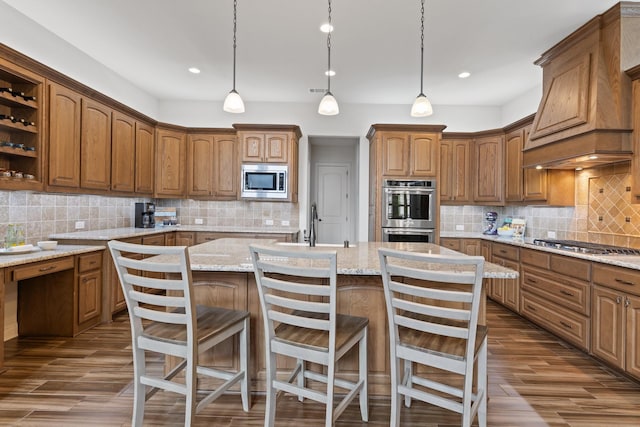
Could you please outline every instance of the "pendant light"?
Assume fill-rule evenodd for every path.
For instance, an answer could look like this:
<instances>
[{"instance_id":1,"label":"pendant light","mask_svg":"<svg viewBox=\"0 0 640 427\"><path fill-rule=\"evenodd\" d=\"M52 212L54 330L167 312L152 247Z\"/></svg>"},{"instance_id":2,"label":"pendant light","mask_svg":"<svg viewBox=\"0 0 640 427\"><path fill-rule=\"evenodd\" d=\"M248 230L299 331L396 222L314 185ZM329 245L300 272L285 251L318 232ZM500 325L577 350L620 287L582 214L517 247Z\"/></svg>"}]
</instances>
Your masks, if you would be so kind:
<instances>
[{"instance_id":1,"label":"pendant light","mask_svg":"<svg viewBox=\"0 0 640 427\"><path fill-rule=\"evenodd\" d=\"M339 112L339 108L337 102L330 89L331 71L331 34L332 30L331 17L331 0L328 0L328 26L329 30L327 34L328 62L327 72L326 72L328 81L327 86L327 90L320 103L318 109L318 113L322 115L337 115Z\"/></svg>"},{"instance_id":2,"label":"pendant light","mask_svg":"<svg viewBox=\"0 0 640 427\"><path fill-rule=\"evenodd\" d=\"M236 90L236 43L237 21L236 17L237 13L237 0L234 0L233 11L233 87L227 96L224 101L223 110L232 113L244 113L245 109L244 104L242 99Z\"/></svg>"},{"instance_id":3,"label":"pendant light","mask_svg":"<svg viewBox=\"0 0 640 427\"><path fill-rule=\"evenodd\" d=\"M424 6L425 0L421 0L421 60L420 83L420 92L413 104L411 110L411 116L416 117L425 117L433 114L433 109L431 104L423 92L424 56Z\"/></svg>"}]
</instances>

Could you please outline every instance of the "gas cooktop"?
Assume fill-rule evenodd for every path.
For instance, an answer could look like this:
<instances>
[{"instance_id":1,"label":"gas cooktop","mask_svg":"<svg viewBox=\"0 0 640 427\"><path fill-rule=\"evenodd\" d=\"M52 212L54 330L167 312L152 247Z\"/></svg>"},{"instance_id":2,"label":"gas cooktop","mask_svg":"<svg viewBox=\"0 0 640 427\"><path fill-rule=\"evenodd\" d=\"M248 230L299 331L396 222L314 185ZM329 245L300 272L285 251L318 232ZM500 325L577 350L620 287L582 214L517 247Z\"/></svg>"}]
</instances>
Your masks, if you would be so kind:
<instances>
[{"instance_id":1,"label":"gas cooktop","mask_svg":"<svg viewBox=\"0 0 640 427\"><path fill-rule=\"evenodd\" d=\"M600 254L604 255L609 254L616 255L640 255L640 250L631 248L603 244L569 240L543 239L534 239L533 244L539 246L559 249L586 254Z\"/></svg>"}]
</instances>

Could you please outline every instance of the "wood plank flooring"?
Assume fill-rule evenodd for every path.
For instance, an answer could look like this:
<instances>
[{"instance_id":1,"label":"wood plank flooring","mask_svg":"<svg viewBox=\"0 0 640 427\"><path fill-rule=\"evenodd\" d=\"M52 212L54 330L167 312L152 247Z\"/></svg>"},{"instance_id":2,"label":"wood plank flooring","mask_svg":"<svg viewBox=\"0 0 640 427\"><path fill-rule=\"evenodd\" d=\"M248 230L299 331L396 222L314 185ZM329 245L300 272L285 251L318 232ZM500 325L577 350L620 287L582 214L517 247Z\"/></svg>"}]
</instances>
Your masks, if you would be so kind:
<instances>
[{"instance_id":1,"label":"wood plank flooring","mask_svg":"<svg viewBox=\"0 0 640 427\"><path fill-rule=\"evenodd\" d=\"M640 426L640 385L618 374L503 308L489 301L487 317L490 329L489 350L489 426L578 426L582 427L609 426ZM120 315L110 325L101 325L73 339L20 338L6 342L5 372L0 375L0 425L39 426L129 426L132 407L132 359L127 315ZM196 425L223 427L263 426L264 396L255 397L249 414L242 411L239 396L229 395L210 405L196 417ZM323 407L307 400L302 405L295 398L284 396L277 403L277 426L318 426L323 424ZM170 393L160 392L147 403L145 424L156 426L178 426L183 424L184 400ZM410 409L403 408L403 426L459 426L459 417L444 410L415 401ZM388 426L389 399L371 399L370 404L370 422L362 424L357 404L350 405L336 426ZM153 366L160 370L163 364L157 358Z\"/></svg>"}]
</instances>

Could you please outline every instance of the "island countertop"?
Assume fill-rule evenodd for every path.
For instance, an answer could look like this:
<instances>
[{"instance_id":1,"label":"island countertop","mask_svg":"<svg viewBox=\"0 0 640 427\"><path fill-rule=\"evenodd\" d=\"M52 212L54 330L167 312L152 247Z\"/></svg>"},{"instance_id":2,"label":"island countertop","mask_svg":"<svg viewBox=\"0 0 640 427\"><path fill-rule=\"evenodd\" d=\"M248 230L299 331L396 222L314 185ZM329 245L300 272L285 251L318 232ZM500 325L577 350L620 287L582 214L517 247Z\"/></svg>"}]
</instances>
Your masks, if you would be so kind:
<instances>
[{"instance_id":1,"label":"island countertop","mask_svg":"<svg viewBox=\"0 0 640 427\"><path fill-rule=\"evenodd\" d=\"M335 250L337 254L337 274L342 275L381 275L378 254L378 248L383 247L409 251L437 254L459 254L459 253L437 245L428 243L410 243L364 242L352 243L349 248L345 248L341 245L318 245L312 248L305 244L277 242L271 239L224 238L189 247L189 253L192 270L197 271L226 272L253 272L248 246L252 243L261 244L272 244L290 249L294 246L299 251L318 250ZM484 278L497 278L516 279L520 276L517 271L491 263L485 263Z\"/></svg>"}]
</instances>

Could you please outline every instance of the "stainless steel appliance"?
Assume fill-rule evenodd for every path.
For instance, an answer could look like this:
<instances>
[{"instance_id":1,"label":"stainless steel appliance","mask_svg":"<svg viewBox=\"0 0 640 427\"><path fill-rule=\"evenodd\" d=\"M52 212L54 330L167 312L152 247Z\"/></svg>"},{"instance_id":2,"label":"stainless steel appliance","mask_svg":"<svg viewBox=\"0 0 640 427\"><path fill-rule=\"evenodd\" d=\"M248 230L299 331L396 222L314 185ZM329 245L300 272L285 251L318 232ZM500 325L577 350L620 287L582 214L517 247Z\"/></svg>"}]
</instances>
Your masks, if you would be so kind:
<instances>
[{"instance_id":1,"label":"stainless steel appliance","mask_svg":"<svg viewBox=\"0 0 640 427\"><path fill-rule=\"evenodd\" d=\"M388 179L383 181L382 231L383 241L392 242L433 242L435 238L437 196L435 180L406 180Z\"/></svg>"},{"instance_id":2,"label":"stainless steel appliance","mask_svg":"<svg viewBox=\"0 0 640 427\"><path fill-rule=\"evenodd\" d=\"M155 228L155 204L148 202L139 202L135 204L135 218L134 223L136 228Z\"/></svg>"},{"instance_id":3,"label":"stainless steel appliance","mask_svg":"<svg viewBox=\"0 0 640 427\"><path fill-rule=\"evenodd\" d=\"M382 236L383 242L408 242L431 243L435 242L435 231L432 229L399 228L398 228L382 228Z\"/></svg>"},{"instance_id":4,"label":"stainless steel appliance","mask_svg":"<svg viewBox=\"0 0 640 427\"><path fill-rule=\"evenodd\" d=\"M544 239L534 239L533 244L539 246L586 254L598 254L605 255L609 254L614 255L640 255L640 250L631 248L595 243L570 240Z\"/></svg>"},{"instance_id":5,"label":"stainless steel appliance","mask_svg":"<svg viewBox=\"0 0 640 427\"><path fill-rule=\"evenodd\" d=\"M288 165L258 164L243 164L241 168L241 197L253 199L284 199L288 198Z\"/></svg>"}]
</instances>

